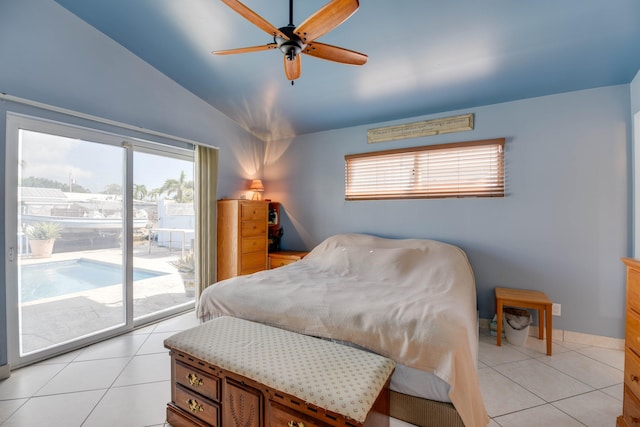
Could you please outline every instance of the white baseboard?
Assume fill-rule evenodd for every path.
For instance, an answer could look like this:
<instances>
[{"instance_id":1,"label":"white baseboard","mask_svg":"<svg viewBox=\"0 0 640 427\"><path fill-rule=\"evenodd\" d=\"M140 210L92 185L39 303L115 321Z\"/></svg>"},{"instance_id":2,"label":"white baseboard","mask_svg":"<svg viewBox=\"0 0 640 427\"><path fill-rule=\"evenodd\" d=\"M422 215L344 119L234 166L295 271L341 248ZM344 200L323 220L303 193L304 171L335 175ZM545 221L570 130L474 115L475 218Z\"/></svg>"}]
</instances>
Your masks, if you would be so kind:
<instances>
[{"instance_id":1,"label":"white baseboard","mask_svg":"<svg viewBox=\"0 0 640 427\"><path fill-rule=\"evenodd\" d=\"M617 338L581 333L553 328L553 340L556 341L581 344L618 350L624 350L625 344L625 339ZM490 319L479 318L480 329L488 330ZM529 336L538 336L538 327L532 325L529 331Z\"/></svg>"},{"instance_id":2,"label":"white baseboard","mask_svg":"<svg viewBox=\"0 0 640 427\"><path fill-rule=\"evenodd\" d=\"M10 377L11 373L11 369L9 364L4 365L0 366L0 380L2 380Z\"/></svg>"}]
</instances>

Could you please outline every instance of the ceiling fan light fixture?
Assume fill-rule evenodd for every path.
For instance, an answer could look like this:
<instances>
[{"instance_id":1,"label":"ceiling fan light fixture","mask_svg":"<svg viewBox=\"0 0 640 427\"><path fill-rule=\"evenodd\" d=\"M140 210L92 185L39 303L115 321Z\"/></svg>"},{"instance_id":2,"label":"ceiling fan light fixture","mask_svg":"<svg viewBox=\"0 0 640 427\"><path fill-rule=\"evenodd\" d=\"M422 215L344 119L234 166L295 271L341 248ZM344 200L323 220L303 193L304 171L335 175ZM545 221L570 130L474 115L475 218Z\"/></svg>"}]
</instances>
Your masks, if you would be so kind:
<instances>
[{"instance_id":1,"label":"ceiling fan light fixture","mask_svg":"<svg viewBox=\"0 0 640 427\"><path fill-rule=\"evenodd\" d=\"M278 49L286 56L287 60L291 61L295 60L296 56L306 48L306 45L301 42L299 38L293 36L292 39L288 40L282 37L274 37L274 41L276 42Z\"/></svg>"},{"instance_id":2,"label":"ceiling fan light fixture","mask_svg":"<svg viewBox=\"0 0 640 427\"><path fill-rule=\"evenodd\" d=\"M303 50L297 45L291 44L288 44L281 46L280 49L284 54L286 56L287 60L291 61L295 60L296 56Z\"/></svg>"}]
</instances>

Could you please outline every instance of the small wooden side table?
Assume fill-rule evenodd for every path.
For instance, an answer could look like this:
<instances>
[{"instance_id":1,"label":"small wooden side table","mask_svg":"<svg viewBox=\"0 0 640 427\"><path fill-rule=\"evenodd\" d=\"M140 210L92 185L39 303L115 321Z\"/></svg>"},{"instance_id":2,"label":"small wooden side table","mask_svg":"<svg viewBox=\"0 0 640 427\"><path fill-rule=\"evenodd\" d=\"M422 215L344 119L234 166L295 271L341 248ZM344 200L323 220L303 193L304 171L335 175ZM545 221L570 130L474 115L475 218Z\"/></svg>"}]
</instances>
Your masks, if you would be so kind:
<instances>
[{"instance_id":1,"label":"small wooden side table","mask_svg":"<svg viewBox=\"0 0 640 427\"><path fill-rule=\"evenodd\" d=\"M538 311L539 335L539 339L544 339L544 332L545 326L547 331L546 340L547 338L547 355L552 356L552 301L543 292L537 291L506 288L495 288L497 323L497 346L501 346L502 338L503 306L510 306L535 309ZM547 319L544 326L542 319ZM546 316L543 314L546 310Z\"/></svg>"}]
</instances>

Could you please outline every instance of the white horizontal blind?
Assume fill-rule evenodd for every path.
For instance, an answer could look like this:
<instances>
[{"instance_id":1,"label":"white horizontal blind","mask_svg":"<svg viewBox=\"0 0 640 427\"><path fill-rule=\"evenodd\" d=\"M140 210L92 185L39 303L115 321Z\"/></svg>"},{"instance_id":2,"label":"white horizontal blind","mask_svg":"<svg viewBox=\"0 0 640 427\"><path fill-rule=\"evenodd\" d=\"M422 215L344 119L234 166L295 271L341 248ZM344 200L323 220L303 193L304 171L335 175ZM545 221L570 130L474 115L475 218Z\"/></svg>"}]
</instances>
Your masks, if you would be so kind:
<instances>
[{"instance_id":1,"label":"white horizontal blind","mask_svg":"<svg viewBox=\"0 0 640 427\"><path fill-rule=\"evenodd\" d=\"M345 198L349 200L380 199L461 197L503 197L505 184L504 177L504 138L498 139L446 144L351 155L345 156Z\"/></svg>"}]
</instances>

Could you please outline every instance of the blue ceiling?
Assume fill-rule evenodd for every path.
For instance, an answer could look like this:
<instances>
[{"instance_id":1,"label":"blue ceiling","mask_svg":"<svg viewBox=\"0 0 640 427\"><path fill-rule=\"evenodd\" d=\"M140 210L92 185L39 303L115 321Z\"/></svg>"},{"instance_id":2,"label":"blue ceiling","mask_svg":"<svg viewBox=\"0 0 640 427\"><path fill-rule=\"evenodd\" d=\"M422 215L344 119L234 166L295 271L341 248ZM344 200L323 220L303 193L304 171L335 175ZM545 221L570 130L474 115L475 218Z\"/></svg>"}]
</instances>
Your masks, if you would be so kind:
<instances>
[{"instance_id":1,"label":"blue ceiling","mask_svg":"<svg viewBox=\"0 0 640 427\"><path fill-rule=\"evenodd\" d=\"M273 50L226 56L213 56L211 51L267 44L273 39L218 0L111 0L107 1L55 0L61 5L262 139L267 140L326 130L442 112L538 96L630 82L640 68L640 0L448 0L362 0L358 11L345 23L317 40L367 54L369 62L360 68L303 56L302 75L293 88L284 76L282 53ZM288 24L288 0L244 0L243 3L277 27ZM325 4L328 0L294 0L294 24L298 24Z\"/></svg>"}]
</instances>

